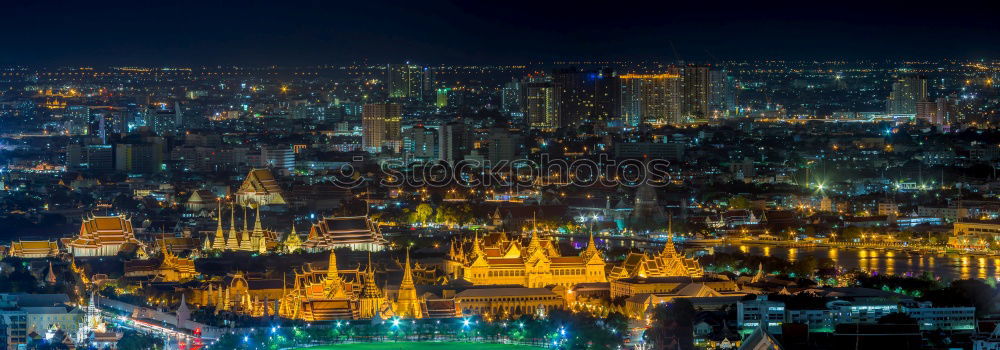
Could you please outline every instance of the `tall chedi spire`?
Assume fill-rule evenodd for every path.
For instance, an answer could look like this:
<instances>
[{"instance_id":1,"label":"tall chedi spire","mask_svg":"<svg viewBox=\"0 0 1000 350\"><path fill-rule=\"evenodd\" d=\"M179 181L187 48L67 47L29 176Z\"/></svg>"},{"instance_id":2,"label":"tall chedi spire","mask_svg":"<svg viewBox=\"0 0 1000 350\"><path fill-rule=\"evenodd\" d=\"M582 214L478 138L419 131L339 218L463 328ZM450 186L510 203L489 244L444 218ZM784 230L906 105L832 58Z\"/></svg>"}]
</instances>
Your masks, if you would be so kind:
<instances>
[{"instance_id":1,"label":"tall chedi spire","mask_svg":"<svg viewBox=\"0 0 1000 350\"><path fill-rule=\"evenodd\" d=\"M663 250L661 253L661 256L666 257L673 257L677 255L676 250L674 246L674 238L672 230L672 217L668 217L668 237Z\"/></svg>"},{"instance_id":2,"label":"tall chedi spire","mask_svg":"<svg viewBox=\"0 0 1000 350\"><path fill-rule=\"evenodd\" d=\"M325 290L328 297L335 299L345 298L346 296L337 266L337 257L332 249L328 258L328 266L326 278L324 282L325 284Z\"/></svg>"},{"instance_id":3,"label":"tall chedi spire","mask_svg":"<svg viewBox=\"0 0 1000 350\"><path fill-rule=\"evenodd\" d=\"M379 313L379 309L384 302L384 298L381 291L378 287L375 281L375 273L371 259L371 255L369 252L368 263L365 272L363 288L359 297L360 309L360 316L363 318L370 318L374 317Z\"/></svg>"},{"instance_id":4,"label":"tall chedi spire","mask_svg":"<svg viewBox=\"0 0 1000 350\"><path fill-rule=\"evenodd\" d=\"M302 242L296 231L293 220L291 227L291 231L286 237L283 244L286 252L290 253L295 251L301 249Z\"/></svg>"},{"instance_id":5,"label":"tall chedi spire","mask_svg":"<svg viewBox=\"0 0 1000 350\"><path fill-rule=\"evenodd\" d=\"M242 232L239 244L239 249L246 251L254 251L252 242L250 238L250 232L246 228L247 223L248 219L246 212L246 207L244 207L244 218L243 222L244 226L244 230Z\"/></svg>"},{"instance_id":6,"label":"tall chedi spire","mask_svg":"<svg viewBox=\"0 0 1000 350\"><path fill-rule=\"evenodd\" d=\"M222 225L222 218L221 199L217 200L218 205L217 228L214 238L212 242L212 248L216 250L221 250L225 249L226 241L224 237L224 231Z\"/></svg>"},{"instance_id":7,"label":"tall chedi spire","mask_svg":"<svg viewBox=\"0 0 1000 350\"><path fill-rule=\"evenodd\" d=\"M529 244L527 250L528 255L530 255L537 250L541 249L541 245L540 241L537 236L537 219L535 214L533 212L532 227L531 234Z\"/></svg>"},{"instance_id":8,"label":"tall chedi spire","mask_svg":"<svg viewBox=\"0 0 1000 350\"><path fill-rule=\"evenodd\" d=\"M237 250L239 247L239 243L235 226L235 205L231 205L231 213L230 228L228 232L228 236L226 240L226 250Z\"/></svg>"},{"instance_id":9,"label":"tall chedi spire","mask_svg":"<svg viewBox=\"0 0 1000 350\"><path fill-rule=\"evenodd\" d=\"M594 236L593 231L591 231L589 237L588 245L585 249L581 254L587 261L592 257L601 254L597 248Z\"/></svg>"},{"instance_id":10,"label":"tall chedi spire","mask_svg":"<svg viewBox=\"0 0 1000 350\"><path fill-rule=\"evenodd\" d=\"M410 264L409 248L407 248L405 264L404 265L403 278L398 291L396 306L397 315L406 318L423 318L422 309L420 305L420 301L417 297Z\"/></svg>"},{"instance_id":11,"label":"tall chedi spire","mask_svg":"<svg viewBox=\"0 0 1000 350\"><path fill-rule=\"evenodd\" d=\"M263 254L267 252L267 244L265 235L262 227L260 211L259 205L256 209L256 216L255 220L254 229L251 235L251 240L253 247L258 253Z\"/></svg>"}]
</instances>

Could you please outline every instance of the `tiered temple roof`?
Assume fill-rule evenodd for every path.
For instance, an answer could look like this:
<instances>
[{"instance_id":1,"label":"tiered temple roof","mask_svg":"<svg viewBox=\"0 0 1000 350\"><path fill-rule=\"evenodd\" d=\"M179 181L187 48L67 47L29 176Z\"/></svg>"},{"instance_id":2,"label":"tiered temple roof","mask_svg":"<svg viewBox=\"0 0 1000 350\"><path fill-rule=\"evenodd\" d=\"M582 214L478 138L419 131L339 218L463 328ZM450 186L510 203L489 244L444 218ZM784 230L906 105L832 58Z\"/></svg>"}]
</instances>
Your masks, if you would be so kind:
<instances>
[{"instance_id":1,"label":"tiered temple roof","mask_svg":"<svg viewBox=\"0 0 1000 350\"><path fill-rule=\"evenodd\" d=\"M237 198L242 205L264 206L269 205L283 205L288 203L282 190L272 172L268 169L252 169L237 191Z\"/></svg>"},{"instance_id":2,"label":"tiered temple roof","mask_svg":"<svg viewBox=\"0 0 1000 350\"><path fill-rule=\"evenodd\" d=\"M58 243L51 241L22 241L12 242L8 253L10 257L29 258L39 258L54 257L59 254Z\"/></svg>"},{"instance_id":3,"label":"tiered temple roof","mask_svg":"<svg viewBox=\"0 0 1000 350\"><path fill-rule=\"evenodd\" d=\"M320 251L346 247L354 250L379 251L383 250L386 242L378 226L365 216L356 216L352 217L326 217L312 225L307 239L302 246L305 250Z\"/></svg>"},{"instance_id":4,"label":"tiered temple roof","mask_svg":"<svg viewBox=\"0 0 1000 350\"><path fill-rule=\"evenodd\" d=\"M621 264L612 268L608 277L613 280L634 277L666 277L677 276L702 277L704 273L700 265L697 260L684 257L683 255L678 254L674 247L671 235L661 252L654 256L643 253L630 253Z\"/></svg>"},{"instance_id":5,"label":"tiered temple roof","mask_svg":"<svg viewBox=\"0 0 1000 350\"><path fill-rule=\"evenodd\" d=\"M132 225L129 219L124 216L96 216L85 219L82 223L79 234L75 239L64 238L63 242L70 254L81 257L92 256L112 256L117 254L125 244L131 244L142 245L135 237Z\"/></svg>"}]
</instances>

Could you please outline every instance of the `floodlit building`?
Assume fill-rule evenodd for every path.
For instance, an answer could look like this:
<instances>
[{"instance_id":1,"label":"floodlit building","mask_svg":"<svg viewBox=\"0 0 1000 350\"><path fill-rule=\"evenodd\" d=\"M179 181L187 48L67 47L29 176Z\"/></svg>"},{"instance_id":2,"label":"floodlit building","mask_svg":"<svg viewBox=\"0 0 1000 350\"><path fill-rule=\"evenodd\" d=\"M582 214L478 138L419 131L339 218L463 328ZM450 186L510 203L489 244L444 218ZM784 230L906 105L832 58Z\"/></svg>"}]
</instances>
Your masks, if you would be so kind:
<instances>
[{"instance_id":1,"label":"floodlit building","mask_svg":"<svg viewBox=\"0 0 1000 350\"><path fill-rule=\"evenodd\" d=\"M284 194L273 173L268 169L252 169L248 174L236 193L237 201L244 206L250 206L287 205L287 201Z\"/></svg>"},{"instance_id":2,"label":"floodlit building","mask_svg":"<svg viewBox=\"0 0 1000 350\"><path fill-rule=\"evenodd\" d=\"M74 238L63 238L62 242L69 253L77 257L115 256L127 245L143 246L141 242L137 240L130 220L123 216L94 216L87 218L82 222L78 236Z\"/></svg>"},{"instance_id":3,"label":"floodlit building","mask_svg":"<svg viewBox=\"0 0 1000 350\"><path fill-rule=\"evenodd\" d=\"M8 251L8 255L12 257L25 258L43 258L54 257L59 254L59 250L57 242L51 241L29 241L19 240L21 241L12 242L9 250Z\"/></svg>"},{"instance_id":4,"label":"floodlit building","mask_svg":"<svg viewBox=\"0 0 1000 350\"><path fill-rule=\"evenodd\" d=\"M477 285L492 285L496 284L519 285L531 288L538 288L550 285L558 285L570 287L578 283L597 282L606 282L605 263L592 237L586 250L577 256L562 256L558 250L554 240L540 238L533 229L527 245L523 245L520 240L509 239L505 233L494 233L481 239L477 236L470 242L452 242L451 250L445 262L445 269L447 273Z\"/></svg>"},{"instance_id":5,"label":"floodlit building","mask_svg":"<svg viewBox=\"0 0 1000 350\"><path fill-rule=\"evenodd\" d=\"M349 248L353 250L372 251L380 251L385 248L386 242L378 226L366 216L356 216L352 217L326 217L313 224L305 241L301 247L308 251L322 251L340 248Z\"/></svg>"}]
</instances>

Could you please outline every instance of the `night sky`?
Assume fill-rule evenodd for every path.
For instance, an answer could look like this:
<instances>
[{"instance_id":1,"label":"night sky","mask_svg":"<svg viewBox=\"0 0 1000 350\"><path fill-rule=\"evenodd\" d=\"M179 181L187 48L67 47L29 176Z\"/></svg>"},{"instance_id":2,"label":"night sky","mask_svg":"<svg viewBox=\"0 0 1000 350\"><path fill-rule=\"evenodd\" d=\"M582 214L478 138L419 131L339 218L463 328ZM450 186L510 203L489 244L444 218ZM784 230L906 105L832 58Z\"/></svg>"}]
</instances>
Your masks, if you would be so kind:
<instances>
[{"instance_id":1,"label":"night sky","mask_svg":"<svg viewBox=\"0 0 1000 350\"><path fill-rule=\"evenodd\" d=\"M483 1L320 1L226 2L180 1L17 1L0 7L0 64L51 65L90 65L341 64L366 60L373 63L408 60L425 64L499 64L582 59L675 60L672 42L680 59L691 61L776 58L799 59L996 58L1000 53L1000 25L995 2L866 2L873 4L840 2L704 1L609 2Z\"/></svg>"}]
</instances>

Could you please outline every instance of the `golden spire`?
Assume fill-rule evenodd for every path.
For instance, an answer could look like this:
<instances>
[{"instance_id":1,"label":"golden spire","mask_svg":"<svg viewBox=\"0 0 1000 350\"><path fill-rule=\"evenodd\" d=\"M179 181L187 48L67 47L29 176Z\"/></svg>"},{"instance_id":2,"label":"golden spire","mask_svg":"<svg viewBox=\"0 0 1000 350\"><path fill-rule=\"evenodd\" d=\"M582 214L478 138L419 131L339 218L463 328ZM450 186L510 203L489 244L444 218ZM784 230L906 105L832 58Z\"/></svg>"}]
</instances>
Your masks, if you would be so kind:
<instances>
[{"instance_id":1,"label":"golden spire","mask_svg":"<svg viewBox=\"0 0 1000 350\"><path fill-rule=\"evenodd\" d=\"M589 237L588 245L584 251L584 255L589 258L590 257L599 253L597 249L596 244L594 237L593 230L591 230Z\"/></svg>"},{"instance_id":2,"label":"golden spire","mask_svg":"<svg viewBox=\"0 0 1000 350\"><path fill-rule=\"evenodd\" d=\"M337 259L334 250L330 250L328 261L327 279L332 280L339 279L339 274L337 268Z\"/></svg>"},{"instance_id":3,"label":"golden spire","mask_svg":"<svg viewBox=\"0 0 1000 350\"><path fill-rule=\"evenodd\" d=\"M672 224L672 217L668 219L668 237L661 255L667 257L671 257L677 254L674 245L673 241Z\"/></svg>"},{"instance_id":4,"label":"golden spire","mask_svg":"<svg viewBox=\"0 0 1000 350\"><path fill-rule=\"evenodd\" d=\"M528 247L528 253L530 254L536 250L541 248L540 242L537 236L537 225L536 227L537 220L535 215L533 212L533 226Z\"/></svg>"},{"instance_id":5,"label":"golden spire","mask_svg":"<svg viewBox=\"0 0 1000 350\"><path fill-rule=\"evenodd\" d=\"M410 262L409 247L407 247L406 255L403 275L403 279L400 286L400 289L407 288L414 288L414 284L412 275L412 271L410 266Z\"/></svg>"},{"instance_id":6,"label":"golden spire","mask_svg":"<svg viewBox=\"0 0 1000 350\"><path fill-rule=\"evenodd\" d=\"M479 257L483 255L483 252L480 245L480 241L478 236L478 232L476 232L474 237L473 244L472 242L473 247L472 258L474 259Z\"/></svg>"},{"instance_id":7,"label":"golden spire","mask_svg":"<svg viewBox=\"0 0 1000 350\"><path fill-rule=\"evenodd\" d=\"M243 231L248 231L248 226L247 228L248 222L248 216L246 208L246 205L241 205L241 206L243 209L244 218L243 221Z\"/></svg>"},{"instance_id":8,"label":"golden spire","mask_svg":"<svg viewBox=\"0 0 1000 350\"><path fill-rule=\"evenodd\" d=\"M261 221L260 208L258 205L256 208L256 214L254 230L255 233L259 232L263 232L262 225Z\"/></svg>"},{"instance_id":9,"label":"golden spire","mask_svg":"<svg viewBox=\"0 0 1000 350\"><path fill-rule=\"evenodd\" d=\"M371 254L369 251L368 262L367 267L366 265L364 286L362 290L362 296L370 298L381 298L381 292L377 286L375 282L375 273L372 262L371 258Z\"/></svg>"},{"instance_id":10,"label":"golden spire","mask_svg":"<svg viewBox=\"0 0 1000 350\"><path fill-rule=\"evenodd\" d=\"M222 218L221 199L217 199L218 210L217 223L218 225L212 245L213 249L221 250L225 248L226 241L225 240L223 227L221 222Z\"/></svg>"}]
</instances>

